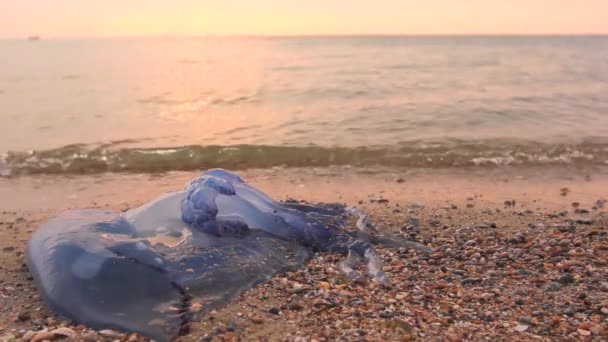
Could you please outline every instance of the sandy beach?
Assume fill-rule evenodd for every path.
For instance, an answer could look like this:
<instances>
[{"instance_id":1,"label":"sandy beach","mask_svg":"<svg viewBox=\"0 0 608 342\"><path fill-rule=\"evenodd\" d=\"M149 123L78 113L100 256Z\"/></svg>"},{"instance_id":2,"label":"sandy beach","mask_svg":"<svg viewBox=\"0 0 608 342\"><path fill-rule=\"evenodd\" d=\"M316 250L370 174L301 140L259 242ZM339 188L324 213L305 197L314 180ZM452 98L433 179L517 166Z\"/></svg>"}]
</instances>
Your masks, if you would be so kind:
<instances>
[{"instance_id":1,"label":"sandy beach","mask_svg":"<svg viewBox=\"0 0 608 342\"><path fill-rule=\"evenodd\" d=\"M361 207L371 214L373 225L405 234L434 249L430 256L403 249L379 248L391 284L382 286L372 282L354 283L343 277L336 267L342 256L318 254L300 271L279 275L247 292L227 307L210 313L200 322L192 322L189 335L178 338L183 341L246 341L423 340L427 341L536 340L608 340L608 202L608 168L597 167L586 169L570 167L414 170L333 167L329 168L280 168L239 171L245 180L277 199L295 198L315 202L340 202ZM64 210L72 208L101 208L120 211L137 206L165 192L182 188L195 172L172 172L163 174L103 174L87 176L25 176L0 179L0 341L58 339L73 333L73 340L137 341L146 339L138 335L105 330L96 331L63 320L49 311L41 300L25 266L24 253L27 240L40 223ZM48 332L64 326L63 335Z\"/></svg>"},{"instance_id":2,"label":"sandy beach","mask_svg":"<svg viewBox=\"0 0 608 342\"><path fill-rule=\"evenodd\" d=\"M485 0L236 1L51 1L19 0L0 4L0 342L82 341L86 342L253 341L301 342L450 341L608 341L608 19L608 1L543 0L527 1Z\"/></svg>"}]
</instances>

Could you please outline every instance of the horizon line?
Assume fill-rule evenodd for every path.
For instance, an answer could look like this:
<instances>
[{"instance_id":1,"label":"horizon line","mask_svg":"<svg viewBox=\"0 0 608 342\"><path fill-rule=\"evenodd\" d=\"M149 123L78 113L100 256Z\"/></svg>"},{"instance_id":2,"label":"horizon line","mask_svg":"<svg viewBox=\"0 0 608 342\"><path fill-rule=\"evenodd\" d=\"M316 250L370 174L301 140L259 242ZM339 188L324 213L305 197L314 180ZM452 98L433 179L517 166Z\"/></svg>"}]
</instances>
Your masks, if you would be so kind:
<instances>
[{"instance_id":1,"label":"horizon line","mask_svg":"<svg viewBox=\"0 0 608 342\"><path fill-rule=\"evenodd\" d=\"M52 36L46 37L42 35L36 34L21 36L0 37L0 40L26 40L32 37L36 37L42 40L99 39L143 39L166 38L180 38L184 39L203 38L325 38L371 37L369 38L378 37L599 37L608 36L608 32L604 33L417 33L413 34L409 33L356 33L334 34L194 34L190 35L182 34L135 35L106 35L84 36Z\"/></svg>"}]
</instances>

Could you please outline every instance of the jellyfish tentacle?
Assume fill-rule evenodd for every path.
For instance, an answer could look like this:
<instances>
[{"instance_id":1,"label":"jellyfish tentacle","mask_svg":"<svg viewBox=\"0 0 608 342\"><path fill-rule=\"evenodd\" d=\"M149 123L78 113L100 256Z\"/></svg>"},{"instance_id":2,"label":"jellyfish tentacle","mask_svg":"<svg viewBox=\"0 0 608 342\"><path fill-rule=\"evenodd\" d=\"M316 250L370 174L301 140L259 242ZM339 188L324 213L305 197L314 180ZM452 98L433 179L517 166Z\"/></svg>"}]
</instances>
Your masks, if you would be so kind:
<instances>
[{"instance_id":1,"label":"jellyfish tentacle","mask_svg":"<svg viewBox=\"0 0 608 342\"><path fill-rule=\"evenodd\" d=\"M366 250L364 254L364 260L367 261L367 272L370 277L376 282L380 284L385 285L389 283L389 279L388 278L382 269L383 264L380 256L376 253L375 248L371 247Z\"/></svg>"},{"instance_id":2,"label":"jellyfish tentacle","mask_svg":"<svg viewBox=\"0 0 608 342\"><path fill-rule=\"evenodd\" d=\"M343 275L350 279L354 281L362 281L363 277L353 269L362 262L363 258L358 253L353 251L354 250L349 250L347 258L338 264L338 268Z\"/></svg>"},{"instance_id":3,"label":"jellyfish tentacle","mask_svg":"<svg viewBox=\"0 0 608 342\"><path fill-rule=\"evenodd\" d=\"M348 254L346 259L339 264L339 270L347 277L354 280L361 280L362 276L353 269L363 262L366 262L367 274L374 281L384 285L389 283L389 280L386 275L382 270L382 261L380 257L376 252L374 246L368 242L359 240L355 240L348 248Z\"/></svg>"}]
</instances>

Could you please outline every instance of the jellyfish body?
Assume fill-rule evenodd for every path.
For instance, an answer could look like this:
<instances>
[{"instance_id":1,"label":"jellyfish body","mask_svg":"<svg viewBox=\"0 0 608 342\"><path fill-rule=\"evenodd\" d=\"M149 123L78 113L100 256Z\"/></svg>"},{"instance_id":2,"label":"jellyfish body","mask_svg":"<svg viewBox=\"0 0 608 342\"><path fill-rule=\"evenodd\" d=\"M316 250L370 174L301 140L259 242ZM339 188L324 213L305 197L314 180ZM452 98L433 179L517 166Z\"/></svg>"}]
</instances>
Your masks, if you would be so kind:
<instances>
[{"instance_id":1,"label":"jellyfish body","mask_svg":"<svg viewBox=\"0 0 608 342\"><path fill-rule=\"evenodd\" d=\"M368 275L375 281L385 284L388 280L381 269L381 262L372 245L379 242L395 246L406 246L424 250L425 247L389 238L372 238L364 231L348 231L345 227L350 216L360 215L360 222L366 218L364 214L339 204L322 204L312 205L296 202L280 203L245 183L238 175L222 170L208 170L190 183L185 190L167 194L138 208L119 214L96 210L78 210L65 213L49 221L37 230L28 243L27 258L30 271L45 300L57 314L96 328L110 328L139 332L157 340L167 340L187 331L189 324L208 311L226 304L244 291L280 272L297 269L316 251L336 252L348 257L338 266L345 275L353 279L363 278L354 270L357 264L366 260Z\"/></svg>"}]
</instances>

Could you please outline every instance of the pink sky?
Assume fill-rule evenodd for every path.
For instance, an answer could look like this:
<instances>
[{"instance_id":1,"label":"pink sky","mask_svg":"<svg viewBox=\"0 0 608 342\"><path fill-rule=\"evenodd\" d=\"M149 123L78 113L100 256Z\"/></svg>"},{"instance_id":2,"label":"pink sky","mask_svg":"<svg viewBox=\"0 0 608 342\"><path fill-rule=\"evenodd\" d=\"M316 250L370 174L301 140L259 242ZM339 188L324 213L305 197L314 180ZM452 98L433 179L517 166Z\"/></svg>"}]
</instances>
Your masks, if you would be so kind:
<instances>
[{"instance_id":1,"label":"pink sky","mask_svg":"<svg viewBox=\"0 0 608 342\"><path fill-rule=\"evenodd\" d=\"M586 34L608 34L608 1L604 0L322 0L77 0L8 0L0 2L0 37L22 37L34 34L50 37L146 36L165 35L289 35L312 34Z\"/></svg>"}]
</instances>

